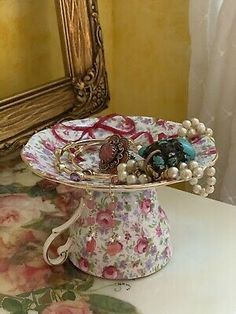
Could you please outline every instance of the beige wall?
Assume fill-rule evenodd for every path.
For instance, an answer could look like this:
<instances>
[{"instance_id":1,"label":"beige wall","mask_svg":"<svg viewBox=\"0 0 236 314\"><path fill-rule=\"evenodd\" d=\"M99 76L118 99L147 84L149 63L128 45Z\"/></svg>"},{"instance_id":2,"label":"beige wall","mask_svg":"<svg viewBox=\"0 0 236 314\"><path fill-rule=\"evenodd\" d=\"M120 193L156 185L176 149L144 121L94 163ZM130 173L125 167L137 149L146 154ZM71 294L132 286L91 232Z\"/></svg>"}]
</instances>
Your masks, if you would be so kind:
<instances>
[{"instance_id":1,"label":"beige wall","mask_svg":"<svg viewBox=\"0 0 236 314\"><path fill-rule=\"evenodd\" d=\"M59 35L55 10L54 0L0 0L0 99L40 85L44 83L53 81L64 76L64 69L61 52Z\"/></svg>"},{"instance_id":2,"label":"beige wall","mask_svg":"<svg viewBox=\"0 0 236 314\"><path fill-rule=\"evenodd\" d=\"M188 30L188 0L108 0L99 0L100 13L104 36L104 41L107 64L110 73L111 97L110 111L126 114L133 114L157 116L166 119L180 121L186 117L188 77L190 50L190 42Z\"/></svg>"}]
</instances>

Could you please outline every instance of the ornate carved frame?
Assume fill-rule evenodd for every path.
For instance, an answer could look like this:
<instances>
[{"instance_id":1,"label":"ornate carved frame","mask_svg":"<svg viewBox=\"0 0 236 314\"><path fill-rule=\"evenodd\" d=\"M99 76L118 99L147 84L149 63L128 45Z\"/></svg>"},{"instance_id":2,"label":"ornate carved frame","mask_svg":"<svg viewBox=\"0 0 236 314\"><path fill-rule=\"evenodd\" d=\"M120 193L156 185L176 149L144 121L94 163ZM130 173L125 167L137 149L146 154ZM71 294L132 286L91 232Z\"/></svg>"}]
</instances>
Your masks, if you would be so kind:
<instances>
[{"instance_id":1,"label":"ornate carved frame","mask_svg":"<svg viewBox=\"0 0 236 314\"><path fill-rule=\"evenodd\" d=\"M65 78L56 81L0 101L0 156L4 156L16 150L22 146L33 133L51 125L58 121L86 117L102 110L107 107L109 96L107 77L104 60L104 55L100 24L98 19L97 0L55 0L58 16L66 76Z\"/></svg>"}]
</instances>

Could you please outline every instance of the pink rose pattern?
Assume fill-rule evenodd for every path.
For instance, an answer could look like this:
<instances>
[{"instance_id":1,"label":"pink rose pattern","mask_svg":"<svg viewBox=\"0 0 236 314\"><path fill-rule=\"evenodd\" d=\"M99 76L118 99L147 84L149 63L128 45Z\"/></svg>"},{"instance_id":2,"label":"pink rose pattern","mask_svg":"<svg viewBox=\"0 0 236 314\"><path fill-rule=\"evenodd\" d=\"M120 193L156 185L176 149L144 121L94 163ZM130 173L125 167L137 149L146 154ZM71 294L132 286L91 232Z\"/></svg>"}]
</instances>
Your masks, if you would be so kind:
<instances>
[{"instance_id":1,"label":"pink rose pattern","mask_svg":"<svg viewBox=\"0 0 236 314\"><path fill-rule=\"evenodd\" d=\"M115 242L110 242L107 246L107 254L111 256L114 256L122 251L123 247L122 243L121 243L117 241L113 241Z\"/></svg>"},{"instance_id":2,"label":"pink rose pattern","mask_svg":"<svg viewBox=\"0 0 236 314\"><path fill-rule=\"evenodd\" d=\"M52 228L64 222L71 213L78 205L80 199L84 192L80 190L63 186L59 184L45 180L41 180L32 187L12 187L17 193L9 194L1 194L6 188L0 184L0 282L0 292L14 294L22 293L44 287L53 282L60 272L59 280L65 280L66 274L63 266L51 267L44 262L42 254L42 246L51 231ZM58 238L52 246L52 254L56 253L61 240ZM94 243L91 241L89 250L91 251L95 249ZM86 270L86 264L84 264L84 270Z\"/></svg>"},{"instance_id":3,"label":"pink rose pattern","mask_svg":"<svg viewBox=\"0 0 236 314\"><path fill-rule=\"evenodd\" d=\"M63 301L55 303L52 304L45 309L43 310L42 314L93 314L93 313L90 309L89 304L87 303L83 300L77 300L75 301Z\"/></svg>"},{"instance_id":4,"label":"pink rose pattern","mask_svg":"<svg viewBox=\"0 0 236 314\"><path fill-rule=\"evenodd\" d=\"M137 243L134 249L135 251L136 252L140 254L145 253L147 251L148 245L148 239L145 237L141 237L143 238L138 239Z\"/></svg>"},{"instance_id":5,"label":"pink rose pattern","mask_svg":"<svg viewBox=\"0 0 236 314\"><path fill-rule=\"evenodd\" d=\"M62 216L60 210L56 208L52 201L43 197L32 197L25 193L19 193L17 194L4 194L0 195L0 283L0 293L6 293L15 294L37 289L43 287L49 283L54 276L59 272L61 277L64 278L64 271L62 266L58 266L54 268L47 265L44 261L42 255L42 246L48 235L48 233L40 229L34 228L34 224L36 224L45 217L49 218L47 211L52 214ZM42 181L41 183L36 185L37 189L43 194L56 188L52 188L52 185ZM55 244L51 250L56 252ZM45 185L45 189L41 188Z\"/></svg>"},{"instance_id":6,"label":"pink rose pattern","mask_svg":"<svg viewBox=\"0 0 236 314\"><path fill-rule=\"evenodd\" d=\"M32 221L38 220L40 217L40 209L42 209L44 205L42 199L38 197L32 199L26 194L15 194L11 195L5 195L0 198L0 224L2 227L15 228L19 227L28 223Z\"/></svg>"},{"instance_id":7,"label":"pink rose pattern","mask_svg":"<svg viewBox=\"0 0 236 314\"><path fill-rule=\"evenodd\" d=\"M141 207L141 212L144 214L148 214L151 210L152 203L150 199L143 199L141 202L140 209Z\"/></svg>"},{"instance_id":8,"label":"pink rose pattern","mask_svg":"<svg viewBox=\"0 0 236 314\"><path fill-rule=\"evenodd\" d=\"M112 266L106 266L108 267L104 267L103 271L102 276L107 279L117 279L118 277L118 269L116 267Z\"/></svg>"},{"instance_id":9,"label":"pink rose pattern","mask_svg":"<svg viewBox=\"0 0 236 314\"><path fill-rule=\"evenodd\" d=\"M80 258L79 263L79 267L82 271L87 272L89 268L89 264L88 260L84 258Z\"/></svg>"},{"instance_id":10,"label":"pink rose pattern","mask_svg":"<svg viewBox=\"0 0 236 314\"><path fill-rule=\"evenodd\" d=\"M55 137L51 129L46 129L32 136L23 149L22 156L31 167L40 172L49 179L52 178L58 180L62 183L69 183L74 184L74 182L70 180L69 175L57 173L54 166L54 153L55 147L59 148L64 146L64 142ZM155 140L176 136L179 123L148 117L133 116L132 119L135 125L135 132L141 134L137 139L139 143L145 145L148 140L144 133L149 133L153 138ZM200 165L208 166L206 165L216 158L215 142L206 137L199 141L192 143L197 152L197 160ZM66 128L59 124L58 127L57 132L61 137L70 141L76 140L81 135L79 132L69 128ZM66 122L66 126L82 126L86 127L94 125L98 120L98 118L86 118L88 119L76 120ZM94 167L94 164L98 164L98 156L95 154L89 154L82 162L85 168ZM107 123L111 126L119 129L124 126L124 119L120 115L111 119ZM104 138L112 134L110 131L99 129L93 129L94 138ZM88 182L81 182L86 186ZM90 184L99 184L95 181ZM90 137L87 133L86 138ZM102 180L100 185L103 186Z\"/></svg>"},{"instance_id":11,"label":"pink rose pattern","mask_svg":"<svg viewBox=\"0 0 236 314\"><path fill-rule=\"evenodd\" d=\"M96 202L90 202L87 207L92 212L92 218L88 215L82 224L81 233L83 246L73 262L84 272L97 274L108 279L117 279L143 276L158 270L167 263L171 255L171 250L169 246L169 229L165 213L155 205L156 200L156 194L152 189L143 193L134 193L130 196L126 193L117 193L116 204L101 199L101 195L96 196ZM22 186L11 186L9 190L0 190L0 221L2 228L0 228L0 280L2 293L14 295L37 289L43 290L47 287L64 283L72 278L66 272L66 266L50 267L43 262L42 255L42 246L51 229L67 219L77 206L84 191L43 180L36 184L40 191L33 187L32 191L25 191ZM23 155L29 163L47 176L56 179L68 181L55 173L53 165L53 152L55 148L64 145L51 137L50 130L40 131L40 144L38 135L25 147ZM46 313L92 313L88 299L71 301L63 301L61 296L61 301L47 306L42 312ZM135 122L139 131L146 129L150 130L154 138L158 138L158 134L162 133L155 119L147 118L143 119L136 117ZM204 145L204 151L214 152L212 144L203 140L195 144L201 150L200 146ZM89 227L97 228L97 234L94 240L87 241ZM176 132L177 124L165 121L162 128ZM94 135L100 138L109 135L98 129ZM60 240L52 246L52 253L56 253ZM138 140L146 142L146 136L141 136ZM71 131L63 134L71 139ZM74 132L74 138L78 138L78 132ZM94 164L94 158L87 161ZM95 119L87 119L92 124ZM207 156L209 161L215 156ZM115 233L114 241L110 240Z\"/></svg>"},{"instance_id":12,"label":"pink rose pattern","mask_svg":"<svg viewBox=\"0 0 236 314\"><path fill-rule=\"evenodd\" d=\"M13 186L4 186L0 184L0 297L0 312L9 313L14 307L14 312L30 313L34 312L46 314L93 314L98 310L105 311L104 304L108 311L111 307L116 311L122 306L127 307L126 302L119 300L114 306L114 298L101 294L96 290L96 301L92 292L85 293L94 284L94 278L78 272L75 276L75 269L68 263L62 266L52 267L45 263L42 256L42 245L51 231L51 229L67 219L67 215L81 196L81 191L65 187L42 179L33 187ZM119 271L113 265L109 265L103 270L105 278L114 279L118 277ZM92 237L87 239L86 247L88 255L96 254L96 239ZM90 266L89 257L85 258L81 257L78 262L80 269L85 272L89 272ZM114 247L108 248L109 254L113 256L119 253L123 246L119 241L114 241ZM58 198L65 194L69 201L56 208L55 204ZM92 226L97 224L95 217L85 220L85 225ZM52 246L52 256L56 251L61 242L59 238ZM16 191L12 194L4 194L7 189ZM108 211L114 209L113 204L107 206ZM132 313L137 313L134 305ZM105 231L107 226L105 222Z\"/></svg>"},{"instance_id":13,"label":"pink rose pattern","mask_svg":"<svg viewBox=\"0 0 236 314\"><path fill-rule=\"evenodd\" d=\"M83 247L76 247L79 254L75 254L72 259L75 265L85 272L96 274L108 279L123 279L146 275L158 270L167 263L172 253L169 244L169 229L166 216L163 210L153 203L157 201L155 192L151 190L140 193L135 193L131 195L117 193L117 200L116 205L104 202L96 196L96 202L90 200L87 205L88 209L94 212L92 217L88 216L85 220L81 220L80 233L82 241L77 242L83 243ZM72 278L66 272L66 266L50 267L43 262L42 255L42 245L52 228L64 221L77 206L84 191L47 181L42 179L32 190L27 192L20 186L12 186L8 189L0 190L0 263L0 293L14 295L38 289L43 293L45 287L64 283ZM50 129L44 130L33 136L24 148L22 155L27 163L47 177L62 182L71 182L68 177L56 174L54 166L54 151L56 147L63 147L63 143L54 138ZM133 117L137 132L150 132L154 139L175 135L179 124L163 120L144 117ZM90 299L84 299L80 297L73 301L64 301L61 295L57 303L49 304L39 311L45 314L53 313L60 314L68 313L91 314ZM215 158L216 151L214 143L208 139L204 138L194 143L197 153L198 163L205 165ZM76 139L79 135L77 131L65 130L62 126L59 132L61 136L70 140ZM82 120L67 122L67 125L82 125L86 126L94 124L98 118L89 118ZM96 239L87 241L88 228L98 226ZM118 117L111 120L108 125L123 128L122 119ZM94 131L95 138L106 137L112 133L99 129ZM85 166L93 166L97 159L92 155L91 158L86 158ZM60 240L52 246L52 253L56 253ZM145 144L147 139L144 135L139 137L139 142ZM14 305L19 302L20 296L14 301ZM118 235L112 242L111 239L114 234ZM55 216L56 222L50 219ZM137 204L131 209L131 205ZM8 299L4 296L2 300ZM81 283L79 278L79 288ZM28 300L32 300L31 295Z\"/></svg>"},{"instance_id":14,"label":"pink rose pattern","mask_svg":"<svg viewBox=\"0 0 236 314\"><path fill-rule=\"evenodd\" d=\"M140 192L124 193L120 192L115 194L116 198L112 204L108 195L101 192L95 192L92 197L94 203L85 201L87 208L85 208L84 215L71 231L71 235L75 239L70 257L75 266L90 274L108 279L128 279L146 276L161 269L170 259L170 255L166 253L166 248L170 246L169 241L169 230L167 218L163 210L158 204L157 193L155 189L151 189ZM87 236L92 232L93 236Z\"/></svg>"},{"instance_id":15,"label":"pink rose pattern","mask_svg":"<svg viewBox=\"0 0 236 314\"><path fill-rule=\"evenodd\" d=\"M152 273L163 267L169 261L169 255L165 250L169 245L169 231L167 219L165 213L158 205L157 195L155 189L150 189L142 192L122 193L115 193L115 203L111 201L108 193L97 192L86 202L87 206L82 217L75 225L71 232L78 241L74 241L74 250L71 256L72 262L83 271L101 277L105 275L104 269L109 266L117 268L117 279L124 279L142 277ZM0 206L0 220L3 226L14 229L35 223L41 219L43 208L49 201L44 196L31 198L23 193L10 196L6 195L2 196ZM50 200L53 214L65 220L78 205L84 191L58 184L50 183L44 180L36 185L47 193L55 193L54 198ZM43 232L39 237L34 230L22 229L21 236L15 236L15 243L9 243L4 236L0 237L3 244L0 249L4 251L2 255L1 276L8 279L13 277L14 270L7 267L9 254L14 254L17 245L34 243L40 240L41 246L47 235ZM40 276L45 280L33 280L32 284L42 286L52 278L55 268L43 268L36 264L40 271L33 271L33 278ZM16 273L23 274L27 280L27 274L33 269L30 264L25 263L24 267L20 267ZM26 280L14 287L18 292L30 288ZM90 228L94 235L89 238ZM55 242L55 254L57 245ZM11 280L13 286L15 281ZM53 227L49 225L49 230ZM40 250L39 256L42 258ZM44 274L43 276L37 274ZM146 267L147 258L148 262Z\"/></svg>"},{"instance_id":16,"label":"pink rose pattern","mask_svg":"<svg viewBox=\"0 0 236 314\"><path fill-rule=\"evenodd\" d=\"M157 198L154 190L148 190L143 193L139 192L133 193L117 193L117 208L113 209L114 204L104 204L99 193L95 203L90 199L87 203L87 212L92 212L91 216L81 218L75 225L73 232L77 240L74 247L75 253L71 254L71 259L78 268L79 260L83 258L89 261L87 272L102 277L105 266L112 266L119 270L117 279L141 277L158 270L169 261L169 255L166 249L169 245L169 229L166 216L162 208L157 206ZM54 149L62 147L64 143L55 137L51 129L46 129L35 134L24 147L22 156L29 165L45 177L60 181L62 183L69 183L76 186L75 182L71 181L67 174L57 174L54 165ZM146 145L148 132L156 140L163 138L176 136L179 123L153 118L136 116L132 118L135 125L135 131L141 134L138 139L138 143ZM69 188L63 188L63 184L56 187L57 193L54 203L59 210L62 217L68 216L78 205L81 191ZM206 166L216 157L215 143L206 137L193 143L199 164ZM80 134L72 129L66 127L59 123L57 132L62 137L71 141L76 140ZM0 218L4 224L12 224L24 218L12 208ZM98 118L89 118L81 120L66 121L66 126L91 126L98 121ZM81 162L86 169L99 163L97 154L87 154ZM113 127L123 128L123 117L118 116L106 122ZM108 131L98 129L93 130L94 138L104 138L112 134ZM92 241L88 243L87 239L89 232L89 228L96 229L96 244ZM118 244L111 246L111 240L115 234L120 238L114 240L123 245ZM103 188L104 182L90 181L91 185L98 184ZM87 182L81 182L87 188Z\"/></svg>"},{"instance_id":17,"label":"pink rose pattern","mask_svg":"<svg viewBox=\"0 0 236 314\"><path fill-rule=\"evenodd\" d=\"M91 238L91 239L87 241L86 245L86 249L87 253L93 253L95 251L96 247L96 240L93 238Z\"/></svg>"},{"instance_id":18,"label":"pink rose pattern","mask_svg":"<svg viewBox=\"0 0 236 314\"><path fill-rule=\"evenodd\" d=\"M103 229L110 229L114 227L115 226L115 222L113 218L113 214L111 210L107 210L103 211L99 211L97 214L97 218L96 220L98 224Z\"/></svg>"}]
</instances>

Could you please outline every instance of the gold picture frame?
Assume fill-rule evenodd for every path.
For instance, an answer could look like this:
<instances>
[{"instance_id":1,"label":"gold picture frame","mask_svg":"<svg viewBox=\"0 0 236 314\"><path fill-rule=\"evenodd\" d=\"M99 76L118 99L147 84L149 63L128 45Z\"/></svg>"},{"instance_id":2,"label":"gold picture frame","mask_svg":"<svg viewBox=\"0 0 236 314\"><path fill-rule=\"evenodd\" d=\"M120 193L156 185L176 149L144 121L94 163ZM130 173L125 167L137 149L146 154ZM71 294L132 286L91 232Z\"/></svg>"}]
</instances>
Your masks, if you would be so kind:
<instances>
[{"instance_id":1,"label":"gold picture frame","mask_svg":"<svg viewBox=\"0 0 236 314\"><path fill-rule=\"evenodd\" d=\"M105 67L103 45L100 25L98 15L97 0L55 0L58 18L63 57L66 75L64 78L27 91L23 93L1 100L0 101L0 157L5 156L17 150L26 143L29 137L34 133L59 121L86 117L98 112L106 108L109 100L109 94L107 76Z\"/></svg>"}]
</instances>

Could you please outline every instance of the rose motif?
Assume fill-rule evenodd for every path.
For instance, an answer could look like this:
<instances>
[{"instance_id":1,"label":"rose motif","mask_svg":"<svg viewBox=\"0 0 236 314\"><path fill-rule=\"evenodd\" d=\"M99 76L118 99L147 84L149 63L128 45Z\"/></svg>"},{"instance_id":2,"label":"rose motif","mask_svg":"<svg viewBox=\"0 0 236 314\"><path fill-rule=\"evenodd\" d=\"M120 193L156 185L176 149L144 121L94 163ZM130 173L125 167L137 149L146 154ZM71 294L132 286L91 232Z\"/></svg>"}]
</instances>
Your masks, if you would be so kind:
<instances>
[{"instance_id":1,"label":"rose motif","mask_svg":"<svg viewBox=\"0 0 236 314\"><path fill-rule=\"evenodd\" d=\"M167 246L164 251L164 255L168 258L170 258L172 256L172 252L170 247L168 246Z\"/></svg>"},{"instance_id":2,"label":"rose motif","mask_svg":"<svg viewBox=\"0 0 236 314\"><path fill-rule=\"evenodd\" d=\"M81 257L79 261L79 267L82 271L87 272L89 268L89 265L88 260L82 257Z\"/></svg>"},{"instance_id":3,"label":"rose motif","mask_svg":"<svg viewBox=\"0 0 236 314\"><path fill-rule=\"evenodd\" d=\"M9 264L7 271L3 275L6 281L11 284L13 291L13 289L20 293L33 290L44 287L48 282L49 279L53 272L52 268L39 258L36 259L30 262L25 263L20 265Z\"/></svg>"},{"instance_id":4,"label":"rose motif","mask_svg":"<svg viewBox=\"0 0 236 314\"><path fill-rule=\"evenodd\" d=\"M6 208L1 212L0 217L0 224L3 226L10 226L16 222L18 222L20 219L20 215L18 211L14 209L10 208Z\"/></svg>"},{"instance_id":5,"label":"rose motif","mask_svg":"<svg viewBox=\"0 0 236 314\"><path fill-rule=\"evenodd\" d=\"M112 211L108 210L104 210L106 211L100 211L97 213L96 220L99 225L104 229L109 229L114 227L115 223L115 222L113 218Z\"/></svg>"},{"instance_id":6,"label":"rose motif","mask_svg":"<svg viewBox=\"0 0 236 314\"><path fill-rule=\"evenodd\" d=\"M36 220L40 219L40 210L44 211L44 204L43 200L39 197L31 198L26 194L11 194L13 195L2 196L0 199L0 224L1 226L14 228L25 225L30 222Z\"/></svg>"},{"instance_id":7,"label":"rose motif","mask_svg":"<svg viewBox=\"0 0 236 314\"><path fill-rule=\"evenodd\" d=\"M42 143L45 148L52 152L54 152L56 148L54 144L48 140L43 140Z\"/></svg>"},{"instance_id":8,"label":"rose motif","mask_svg":"<svg viewBox=\"0 0 236 314\"><path fill-rule=\"evenodd\" d=\"M158 215L159 219L163 219L167 218L165 213L163 209L159 206L158 209Z\"/></svg>"},{"instance_id":9,"label":"rose motif","mask_svg":"<svg viewBox=\"0 0 236 314\"><path fill-rule=\"evenodd\" d=\"M13 228L7 231L1 231L0 244L0 282L7 282L6 287L4 283L0 292L4 293L7 291L16 293L21 293L26 291L33 290L46 286L54 272L59 272L62 277L64 271L62 266L50 267L44 261L42 255L42 245L48 235L43 232L21 228ZM56 246L52 247L52 251L56 253L57 243ZM15 262L15 258L16 258L17 262ZM20 257L20 261L17 260Z\"/></svg>"},{"instance_id":10,"label":"rose motif","mask_svg":"<svg viewBox=\"0 0 236 314\"><path fill-rule=\"evenodd\" d=\"M162 230L160 226L159 225L156 229L156 234L159 238L162 234Z\"/></svg>"},{"instance_id":11,"label":"rose motif","mask_svg":"<svg viewBox=\"0 0 236 314\"><path fill-rule=\"evenodd\" d=\"M148 239L145 237L141 237L143 238L138 239L137 243L134 249L135 251L136 252L140 254L145 253L147 251L148 245Z\"/></svg>"},{"instance_id":12,"label":"rose motif","mask_svg":"<svg viewBox=\"0 0 236 314\"><path fill-rule=\"evenodd\" d=\"M106 266L108 267L104 267L103 271L102 276L107 279L116 279L118 276L118 271L116 267L112 266Z\"/></svg>"},{"instance_id":13,"label":"rose motif","mask_svg":"<svg viewBox=\"0 0 236 314\"><path fill-rule=\"evenodd\" d=\"M149 199L144 199L141 203L140 205L141 211L143 214L148 214L151 210L151 200Z\"/></svg>"},{"instance_id":14,"label":"rose motif","mask_svg":"<svg viewBox=\"0 0 236 314\"><path fill-rule=\"evenodd\" d=\"M90 241L87 241L86 245L86 249L87 253L93 253L95 251L96 247L96 241L93 237Z\"/></svg>"},{"instance_id":15,"label":"rose motif","mask_svg":"<svg viewBox=\"0 0 236 314\"><path fill-rule=\"evenodd\" d=\"M113 256L114 256L120 252L122 251L123 247L123 246L120 242L116 241L114 242L110 242L107 247L107 251L108 255Z\"/></svg>"},{"instance_id":16,"label":"rose motif","mask_svg":"<svg viewBox=\"0 0 236 314\"><path fill-rule=\"evenodd\" d=\"M93 313L90 309L88 304L82 299L75 301L63 301L51 304L47 308L43 310L42 314L93 314Z\"/></svg>"}]
</instances>

